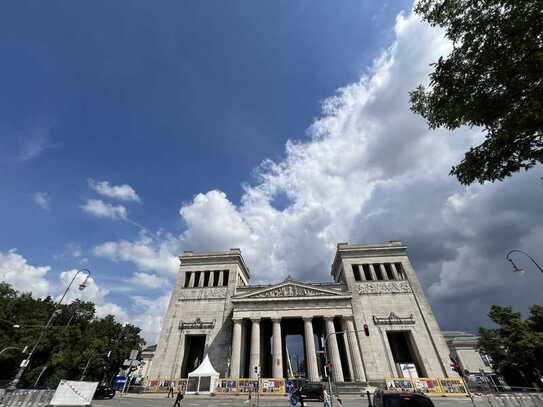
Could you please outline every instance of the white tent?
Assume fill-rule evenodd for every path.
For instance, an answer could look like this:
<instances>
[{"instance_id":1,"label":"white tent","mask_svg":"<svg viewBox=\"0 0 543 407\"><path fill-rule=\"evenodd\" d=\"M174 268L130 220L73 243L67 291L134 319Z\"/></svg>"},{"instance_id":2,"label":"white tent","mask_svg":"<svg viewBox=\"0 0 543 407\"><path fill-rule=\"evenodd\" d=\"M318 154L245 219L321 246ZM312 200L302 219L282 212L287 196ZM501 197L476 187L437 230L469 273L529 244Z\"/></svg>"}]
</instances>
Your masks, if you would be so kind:
<instances>
[{"instance_id":1,"label":"white tent","mask_svg":"<svg viewBox=\"0 0 543 407\"><path fill-rule=\"evenodd\" d=\"M216 387L220 375L213 367L207 354L201 364L193 371L188 374L188 379L185 394L211 394Z\"/></svg>"}]
</instances>

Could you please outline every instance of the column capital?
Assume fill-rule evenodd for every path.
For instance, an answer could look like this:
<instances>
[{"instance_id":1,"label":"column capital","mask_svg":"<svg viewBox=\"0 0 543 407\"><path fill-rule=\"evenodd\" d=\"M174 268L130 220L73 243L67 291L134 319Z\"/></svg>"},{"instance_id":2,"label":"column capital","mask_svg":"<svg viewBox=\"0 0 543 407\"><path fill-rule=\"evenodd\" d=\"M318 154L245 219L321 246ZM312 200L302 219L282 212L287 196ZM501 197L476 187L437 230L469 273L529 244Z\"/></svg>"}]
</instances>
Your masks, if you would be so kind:
<instances>
[{"instance_id":1,"label":"column capital","mask_svg":"<svg viewBox=\"0 0 543 407\"><path fill-rule=\"evenodd\" d=\"M243 318L239 317L233 317L232 320L234 324L239 324L243 322Z\"/></svg>"},{"instance_id":2,"label":"column capital","mask_svg":"<svg viewBox=\"0 0 543 407\"><path fill-rule=\"evenodd\" d=\"M314 317L302 317L303 321L306 322L312 322L313 318Z\"/></svg>"},{"instance_id":3,"label":"column capital","mask_svg":"<svg viewBox=\"0 0 543 407\"><path fill-rule=\"evenodd\" d=\"M333 321L335 317L336 316L326 316L322 318L326 321Z\"/></svg>"},{"instance_id":4,"label":"column capital","mask_svg":"<svg viewBox=\"0 0 543 407\"><path fill-rule=\"evenodd\" d=\"M281 317L274 317L270 319L272 320L272 322L276 323L280 323L282 319Z\"/></svg>"},{"instance_id":5,"label":"column capital","mask_svg":"<svg viewBox=\"0 0 543 407\"><path fill-rule=\"evenodd\" d=\"M250 320L254 323L258 323L260 322L262 318L260 317L250 317Z\"/></svg>"}]
</instances>

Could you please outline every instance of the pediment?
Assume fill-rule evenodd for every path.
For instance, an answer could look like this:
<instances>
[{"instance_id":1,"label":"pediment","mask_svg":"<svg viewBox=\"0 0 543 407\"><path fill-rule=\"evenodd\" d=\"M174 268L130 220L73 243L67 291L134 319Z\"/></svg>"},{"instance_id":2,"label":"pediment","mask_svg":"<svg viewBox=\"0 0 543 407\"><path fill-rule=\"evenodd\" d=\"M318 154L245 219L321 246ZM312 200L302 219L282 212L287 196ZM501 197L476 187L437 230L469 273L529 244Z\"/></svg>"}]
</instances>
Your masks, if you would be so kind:
<instances>
[{"instance_id":1,"label":"pediment","mask_svg":"<svg viewBox=\"0 0 543 407\"><path fill-rule=\"evenodd\" d=\"M244 299L289 298L312 297L325 297L336 296L341 297L346 294L334 290L323 288L301 283L293 280L289 280L280 284L261 289L254 292L234 297L237 299Z\"/></svg>"}]
</instances>

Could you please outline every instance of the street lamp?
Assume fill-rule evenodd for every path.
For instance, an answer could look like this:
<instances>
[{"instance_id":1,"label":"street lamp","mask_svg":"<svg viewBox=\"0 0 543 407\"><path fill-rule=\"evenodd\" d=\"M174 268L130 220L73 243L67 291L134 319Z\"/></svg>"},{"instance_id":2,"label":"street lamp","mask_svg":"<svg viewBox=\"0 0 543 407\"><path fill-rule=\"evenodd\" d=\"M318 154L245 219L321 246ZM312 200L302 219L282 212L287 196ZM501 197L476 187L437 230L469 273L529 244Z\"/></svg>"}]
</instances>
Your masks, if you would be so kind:
<instances>
[{"instance_id":1,"label":"street lamp","mask_svg":"<svg viewBox=\"0 0 543 407\"><path fill-rule=\"evenodd\" d=\"M32 356L38 346L39 345L51 323L56 316L62 312L59 308L76 278L80 273L86 273L87 275L85 279L79 286L79 290L83 291L82 290L87 287L89 278L91 274L89 270L85 269L80 269L75 273L73 277L59 301L55 306L54 310L46 324L41 331L37 341L36 342L25 360L23 360L16 375L7 388L7 389L11 391L16 389L16 387L30 362Z\"/></svg>"},{"instance_id":2,"label":"street lamp","mask_svg":"<svg viewBox=\"0 0 543 407\"><path fill-rule=\"evenodd\" d=\"M521 250L516 249L509 251L506 256L506 259L511 263L514 272L523 273L524 273L524 270L518 267L515 263L509 256L513 253L521 253L528 257L541 272L542 274L543 272L543 268L536 262L534 258L527 253Z\"/></svg>"}]
</instances>

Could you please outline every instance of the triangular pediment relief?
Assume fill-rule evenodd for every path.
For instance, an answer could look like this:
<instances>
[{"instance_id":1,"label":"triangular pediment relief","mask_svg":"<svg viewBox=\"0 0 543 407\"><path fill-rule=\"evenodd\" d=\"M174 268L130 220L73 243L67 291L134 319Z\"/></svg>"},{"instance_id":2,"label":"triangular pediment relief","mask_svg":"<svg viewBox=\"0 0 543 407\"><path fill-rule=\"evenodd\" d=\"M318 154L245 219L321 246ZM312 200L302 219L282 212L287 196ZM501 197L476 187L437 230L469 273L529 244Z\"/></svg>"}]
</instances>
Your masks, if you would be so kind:
<instances>
[{"instance_id":1,"label":"triangular pediment relief","mask_svg":"<svg viewBox=\"0 0 543 407\"><path fill-rule=\"evenodd\" d=\"M277 298L281 298L312 297L319 297L342 296L346 294L333 290L309 285L294 281L289 279L289 280L277 285L261 289L254 292L241 295L234 298L239 299Z\"/></svg>"}]
</instances>

